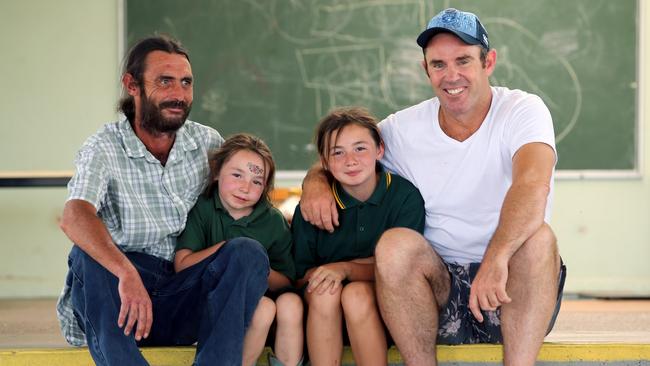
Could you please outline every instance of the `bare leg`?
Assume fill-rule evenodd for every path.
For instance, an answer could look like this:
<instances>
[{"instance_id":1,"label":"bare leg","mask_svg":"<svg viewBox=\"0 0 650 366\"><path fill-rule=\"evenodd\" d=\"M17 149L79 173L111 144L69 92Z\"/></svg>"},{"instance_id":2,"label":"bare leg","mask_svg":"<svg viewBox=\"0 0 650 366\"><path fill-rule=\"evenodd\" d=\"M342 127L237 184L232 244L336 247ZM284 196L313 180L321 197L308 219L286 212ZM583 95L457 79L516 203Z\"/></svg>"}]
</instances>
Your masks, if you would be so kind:
<instances>
[{"instance_id":1,"label":"bare leg","mask_svg":"<svg viewBox=\"0 0 650 366\"><path fill-rule=\"evenodd\" d=\"M375 275L378 303L384 320L404 360L406 365L437 365L435 350L439 308L445 304L449 296L450 286L450 277L445 265L422 235L412 230L403 228L395 228L385 232L380 239L375 250L376 271Z\"/></svg>"},{"instance_id":2,"label":"bare leg","mask_svg":"<svg viewBox=\"0 0 650 366\"><path fill-rule=\"evenodd\" d=\"M501 324L504 341L504 365L534 365L545 336L555 306L558 287L558 279L560 260L555 237L550 227L544 224L535 234L524 243L511 259L509 265L509 275L507 285L507 291L513 301L509 304L503 304L501 311Z\"/></svg>"},{"instance_id":3,"label":"bare leg","mask_svg":"<svg viewBox=\"0 0 650 366\"><path fill-rule=\"evenodd\" d=\"M301 298L297 295L293 293L285 293L277 298L276 302L277 312L277 327L275 341L275 357L286 366L295 366L302 359L303 347L303 304Z\"/></svg>"},{"instance_id":4,"label":"bare leg","mask_svg":"<svg viewBox=\"0 0 650 366\"><path fill-rule=\"evenodd\" d=\"M341 364L343 346L342 345L342 321L341 296L340 290L333 294L328 291L320 295L314 292L305 295L309 308L307 319L307 343L311 364L314 366L328 366Z\"/></svg>"},{"instance_id":5,"label":"bare leg","mask_svg":"<svg viewBox=\"0 0 650 366\"><path fill-rule=\"evenodd\" d=\"M245 335L243 349L243 360L242 365L246 366L255 365L258 358L263 350L269 329L275 316L275 305L273 301L265 296L261 298L255 311L253 317Z\"/></svg>"},{"instance_id":6,"label":"bare leg","mask_svg":"<svg viewBox=\"0 0 650 366\"><path fill-rule=\"evenodd\" d=\"M379 366L387 364L387 348L386 339L383 326L376 303L374 289L374 283L363 281L354 281L345 286L342 292L341 300L347 328L356 365L365 366Z\"/></svg>"}]
</instances>

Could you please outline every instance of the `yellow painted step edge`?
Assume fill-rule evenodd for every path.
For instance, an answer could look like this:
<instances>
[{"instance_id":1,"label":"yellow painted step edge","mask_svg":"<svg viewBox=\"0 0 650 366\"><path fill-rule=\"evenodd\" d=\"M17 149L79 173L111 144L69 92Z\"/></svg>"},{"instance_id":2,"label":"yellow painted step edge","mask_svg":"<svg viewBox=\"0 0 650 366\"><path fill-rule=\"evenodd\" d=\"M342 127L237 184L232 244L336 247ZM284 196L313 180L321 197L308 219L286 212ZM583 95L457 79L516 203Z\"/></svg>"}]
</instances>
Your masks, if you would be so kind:
<instances>
[{"instance_id":1,"label":"yellow painted step edge","mask_svg":"<svg viewBox=\"0 0 650 366\"><path fill-rule=\"evenodd\" d=\"M538 357L538 361L563 362L571 361L576 362L650 360L650 344L557 344L545 343ZM58 348L54 349L12 349L0 350L0 366L49 365L63 365L70 366L93 365L92 360L86 348ZM502 362L502 347L498 345L460 345L458 346L437 346L438 360L442 362ZM190 365L195 353L195 347L153 347L151 348L142 348L142 352L146 359L153 365ZM389 352L388 357L389 363L399 363L403 360L394 346ZM343 363L353 363L353 358L350 349L346 348L343 359ZM262 356L258 365L266 365L266 358L267 348Z\"/></svg>"}]
</instances>

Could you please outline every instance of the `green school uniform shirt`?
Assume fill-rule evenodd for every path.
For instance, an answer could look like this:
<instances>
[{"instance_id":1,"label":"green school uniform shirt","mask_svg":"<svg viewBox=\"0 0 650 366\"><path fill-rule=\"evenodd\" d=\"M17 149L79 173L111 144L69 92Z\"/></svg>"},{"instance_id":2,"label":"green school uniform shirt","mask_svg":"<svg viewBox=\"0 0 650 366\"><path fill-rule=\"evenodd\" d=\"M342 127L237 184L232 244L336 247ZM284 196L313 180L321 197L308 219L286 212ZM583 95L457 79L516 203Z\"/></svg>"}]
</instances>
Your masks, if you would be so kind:
<instances>
[{"instance_id":1,"label":"green school uniform shirt","mask_svg":"<svg viewBox=\"0 0 650 366\"><path fill-rule=\"evenodd\" d=\"M202 194L189 214L185 230L178 238L175 251L182 249L189 249L194 252L204 249L224 240L228 240L238 237L247 237L258 241L267 251L271 268L283 274L293 281L295 274L294 262L291 254L292 242L291 233L287 222L279 211L273 207L266 199L261 199L255 206L251 214L235 221L223 206L218 196L218 190L214 189L214 195L211 199Z\"/></svg>"},{"instance_id":2,"label":"green school uniform shirt","mask_svg":"<svg viewBox=\"0 0 650 366\"><path fill-rule=\"evenodd\" d=\"M301 279L309 269L324 264L374 256L374 249L379 238L387 229L398 227L406 227L422 233L424 229L425 215L423 199L416 187L404 178L387 172L382 172L376 188L366 202L360 202L345 192L337 181L333 183L332 190L338 206L339 218L339 225L333 233L319 229L305 221L300 212L300 205L296 208L292 223L292 227L295 249L294 255L296 270L296 278Z\"/></svg>"}]
</instances>

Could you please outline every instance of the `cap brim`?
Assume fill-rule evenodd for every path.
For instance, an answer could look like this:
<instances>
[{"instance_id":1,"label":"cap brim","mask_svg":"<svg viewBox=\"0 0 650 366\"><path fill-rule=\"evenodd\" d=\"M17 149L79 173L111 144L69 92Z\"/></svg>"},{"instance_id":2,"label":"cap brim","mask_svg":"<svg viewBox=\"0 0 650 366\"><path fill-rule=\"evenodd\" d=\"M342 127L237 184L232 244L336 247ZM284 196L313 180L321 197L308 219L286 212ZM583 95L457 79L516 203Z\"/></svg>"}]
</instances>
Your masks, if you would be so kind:
<instances>
[{"instance_id":1,"label":"cap brim","mask_svg":"<svg viewBox=\"0 0 650 366\"><path fill-rule=\"evenodd\" d=\"M417 43L420 47L424 49L427 45L433 36L439 33L451 33L457 36L463 40L466 44L483 46L480 41L464 33L441 27L434 27L428 29L424 31L419 35L417 39Z\"/></svg>"}]
</instances>

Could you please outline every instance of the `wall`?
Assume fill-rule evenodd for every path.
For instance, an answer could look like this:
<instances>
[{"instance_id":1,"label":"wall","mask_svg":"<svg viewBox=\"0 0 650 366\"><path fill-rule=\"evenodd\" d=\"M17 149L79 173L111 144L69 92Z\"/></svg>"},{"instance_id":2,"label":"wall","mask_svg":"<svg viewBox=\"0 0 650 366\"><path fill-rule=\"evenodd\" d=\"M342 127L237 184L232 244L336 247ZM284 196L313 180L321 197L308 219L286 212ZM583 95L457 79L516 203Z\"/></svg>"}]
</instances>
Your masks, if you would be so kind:
<instances>
[{"instance_id":1,"label":"wall","mask_svg":"<svg viewBox=\"0 0 650 366\"><path fill-rule=\"evenodd\" d=\"M71 169L74 153L84 140L104 123L116 119L114 108L119 92L118 37L118 0L89 1L81 0L25 0L3 2L0 6L0 65L4 71L0 97L3 130L0 134L0 152L4 159L10 159L16 170ZM570 292L650 295L650 182L644 178L627 180L563 180L557 182L553 226L557 234L562 255L569 268L566 290ZM0 297L27 297L56 296L60 290L66 271L66 256L71 244L56 226L66 195L64 188L0 189ZM639 106L650 105L650 78L647 71L641 68L639 82ZM642 26L639 51L640 66L650 59L650 28ZM650 120L642 107L640 111L641 124L641 147L650 139L650 129L644 127ZM640 24L650 18L650 6L640 0ZM650 150L646 148L642 153L641 172L649 172ZM24 154L39 154L37 164L31 155L29 160L33 166L24 166ZM60 166L60 161L68 161L68 165Z\"/></svg>"},{"instance_id":2,"label":"wall","mask_svg":"<svg viewBox=\"0 0 650 366\"><path fill-rule=\"evenodd\" d=\"M3 72L0 94L2 129L0 133L0 153L4 166L11 170L71 170L75 152L85 139L105 122L116 119L114 104L118 96L117 2L110 0L95 1L75 0L23 0L0 2L0 68ZM66 271L66 257L71 244L58 228L57 222L66 197L66 188L29 188L13 189L0 188L0 297L55 296L60 291Z\"/></svg>"}]
</instances>

